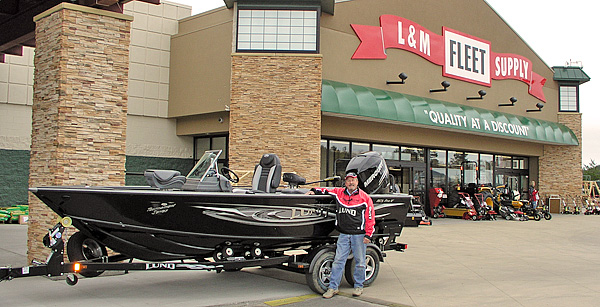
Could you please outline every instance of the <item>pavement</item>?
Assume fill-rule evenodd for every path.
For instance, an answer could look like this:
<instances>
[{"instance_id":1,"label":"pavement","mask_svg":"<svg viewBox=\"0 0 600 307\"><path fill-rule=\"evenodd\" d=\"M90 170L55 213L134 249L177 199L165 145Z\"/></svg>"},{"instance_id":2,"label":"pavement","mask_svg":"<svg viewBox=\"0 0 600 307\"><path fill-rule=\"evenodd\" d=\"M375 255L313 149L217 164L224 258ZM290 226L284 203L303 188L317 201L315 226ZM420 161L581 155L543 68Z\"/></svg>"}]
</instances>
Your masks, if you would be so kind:
<instances>
[{"instance_id":1,"label":"pavement","mask_svg":"<svg viewBox=\"0 0 600 307\"><path fill-rule=\"evenodd\" d=\"M116 272L106 272L97 278L81 278L76 286L69 286L62 280L54 280L44 277L28 277L0 283L0 301L2 306L238 306L287 306L292 307L315 306L565 306L600 306L600 216L566 215L554 214L550 221L468 221L456 219L433 219L433 225L405 229L397 241L409 244L406 253L388 252L377 279L359 298L351 298L352 287L343 280L340 295L327 300L311 292L304 280L304 275L275 269L245 269L239 272L225 272L218 274L212 272L178 271L131 272L127 274ZM26 266L26 225L0 225L0 266Z\"/></svg>"}]
</instances>

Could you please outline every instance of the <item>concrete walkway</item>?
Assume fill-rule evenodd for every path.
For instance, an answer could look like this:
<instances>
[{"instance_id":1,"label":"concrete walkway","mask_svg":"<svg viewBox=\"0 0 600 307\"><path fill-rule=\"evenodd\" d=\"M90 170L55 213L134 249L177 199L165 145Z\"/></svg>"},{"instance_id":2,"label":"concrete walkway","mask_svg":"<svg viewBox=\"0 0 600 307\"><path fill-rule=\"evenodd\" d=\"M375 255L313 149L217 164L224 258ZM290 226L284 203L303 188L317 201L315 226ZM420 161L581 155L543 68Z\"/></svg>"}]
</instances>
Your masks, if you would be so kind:
<instances>
[{"instance_id":1,"label":"concrete walkway","mask_svg":"<svg viewBox=\"0 0 600 307\"><path fill-rule=\"evenodd\" d=\"M273 269L249 269L234 273L194 272L133 272L128 274L112 273L93 279L82 278L75 287L68 286L64 281L52 281L43 277L24 278L0 283L0 298L4 306L193 306L464 306L600 306L600 216L575 216L554 214L551 221L467 221L455 219L435 219L433 225L405 229L398 241L409 244L406 253L388 252L376 282L358 299L350 298L351 286L344 282L341 287L342 295L326 300L314 295L305 284L304 275ZM0 225L0 265L25 265L26 225Z\"/></svg>"}]
</instances>

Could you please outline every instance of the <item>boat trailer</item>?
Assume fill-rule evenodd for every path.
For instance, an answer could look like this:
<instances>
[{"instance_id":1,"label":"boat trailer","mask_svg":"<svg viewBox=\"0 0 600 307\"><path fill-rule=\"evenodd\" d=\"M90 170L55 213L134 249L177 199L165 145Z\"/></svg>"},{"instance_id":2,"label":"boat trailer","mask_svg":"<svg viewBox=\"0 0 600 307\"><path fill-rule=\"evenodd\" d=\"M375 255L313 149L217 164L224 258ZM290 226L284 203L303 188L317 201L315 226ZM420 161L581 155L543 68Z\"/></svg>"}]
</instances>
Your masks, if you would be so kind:
<instances>
[{"instance_id":1,"label":"boat trailer","mask_svg":"<svg viewBox=\"0 0 600 307\"><path fill-rule=\"evenodd\" d=\"M219 273L223 271L237 271L246 267L272 267L305 274L309 287L316 292L324 292L324 283L328 283L330 268L335 250L335 238L332 237L332 243L318 246L308 250L308 254L296 255L288 255L256 259L249 259L242 257L232 257L224 261L212 262L208 261L198 262L133 262L133 259L122 255L109 256L91 261L64 262L65 243L63 239L66 229L71 226L72 218L64 217L43 237L43 244L52 250L45 263L34 261L32 266L16 267L0 267L0 282L24 277L45 276L50 277L65 276L67 284L73 286L78 283L78 274L85 275L86 272L123 271L161 271L190 270L215 271ZM377 252L376 261L378 266L385 256L384 250L393 250L402 252L407 248L406 244L393 242L400 233L397 229L387 229L389 236L386 240L379 240L381 247L370 243L367 248ZM354 264L350 258L347 264ZM377 277L375 273L371 282ZM351 276L346 278L350 283ZM130 262L120 262L128 259Z\"/></svg>"}]
</instances>

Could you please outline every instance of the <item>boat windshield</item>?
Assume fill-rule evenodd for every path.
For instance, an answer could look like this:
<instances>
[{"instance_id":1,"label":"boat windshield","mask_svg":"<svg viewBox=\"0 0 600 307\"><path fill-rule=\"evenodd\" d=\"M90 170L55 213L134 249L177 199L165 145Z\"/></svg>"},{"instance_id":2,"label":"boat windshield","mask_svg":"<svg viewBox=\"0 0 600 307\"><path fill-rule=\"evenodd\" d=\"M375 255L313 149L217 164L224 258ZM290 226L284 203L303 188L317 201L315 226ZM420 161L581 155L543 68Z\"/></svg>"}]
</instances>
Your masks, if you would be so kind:
<instances>
[{"instance_id":1,"label":"boat windshield","mask_svg":"<svg viewBox=\"0 0 600 307\"><path fill-rule=\"evenodd\" d=\"M218 158L222 152L222 150L207 150L186 177L187 178L193 178L203 180L206 176L210 174L214 174L218 173L218 166L217 164Z\"/></svg>"}]
</instances>

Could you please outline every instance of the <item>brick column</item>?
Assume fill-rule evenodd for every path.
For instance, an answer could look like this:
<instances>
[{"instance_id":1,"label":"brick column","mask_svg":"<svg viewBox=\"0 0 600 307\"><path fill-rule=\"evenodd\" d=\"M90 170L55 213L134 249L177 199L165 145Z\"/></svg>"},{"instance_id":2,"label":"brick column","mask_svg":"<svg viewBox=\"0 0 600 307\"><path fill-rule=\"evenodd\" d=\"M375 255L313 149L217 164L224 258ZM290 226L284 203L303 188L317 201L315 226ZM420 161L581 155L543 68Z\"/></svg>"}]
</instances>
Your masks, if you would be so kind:
<instances>
[{"instance_id":1,"label":"brick column","mask_svg":"<svg viewBox=\"0 0 600 307\"><path fill-rule=\"evenodd\" d=\"M232 70L229 139L229 165L234 171L241 170L252 171L264 153L276 153L280 158L284 172L295 172L311 181L317 180L320 175L321 104L322 56L308 55L234 54L232 58ZM242 184L251 183L251 176L247 176Z\"/></svg>"},{"instance_id":2,"label":"brick column","mask_svg":"<svg viewBox=\"0 0 600 307\"><path fill-rule=\"evenodd\" d=\"M65 3L63 3L35 17L36 27L36 40L33 107L32 112L32 136L29 187L56 185L124 185L127 97L131 16ZM42 245L42 236L57 222L57 215L30 193L30 214L28 234L28 260L45 260L50 251Z\"/></svg>"},{"instance_id":3,"label":"brick column","mask_svg":"<svg viewBox=\"0 0 600 307\"><path fill-rule=\"evenodd\" d=\"M562 113L558 115L558 122L570 128L575 134L579 142L579 146L566 146L544 145L544 154L539 159L539 191L545 195L552 194L579 196L581 195L583 181L582 166L582 126L581 113Z\"/></svg>"}]
</instances>

